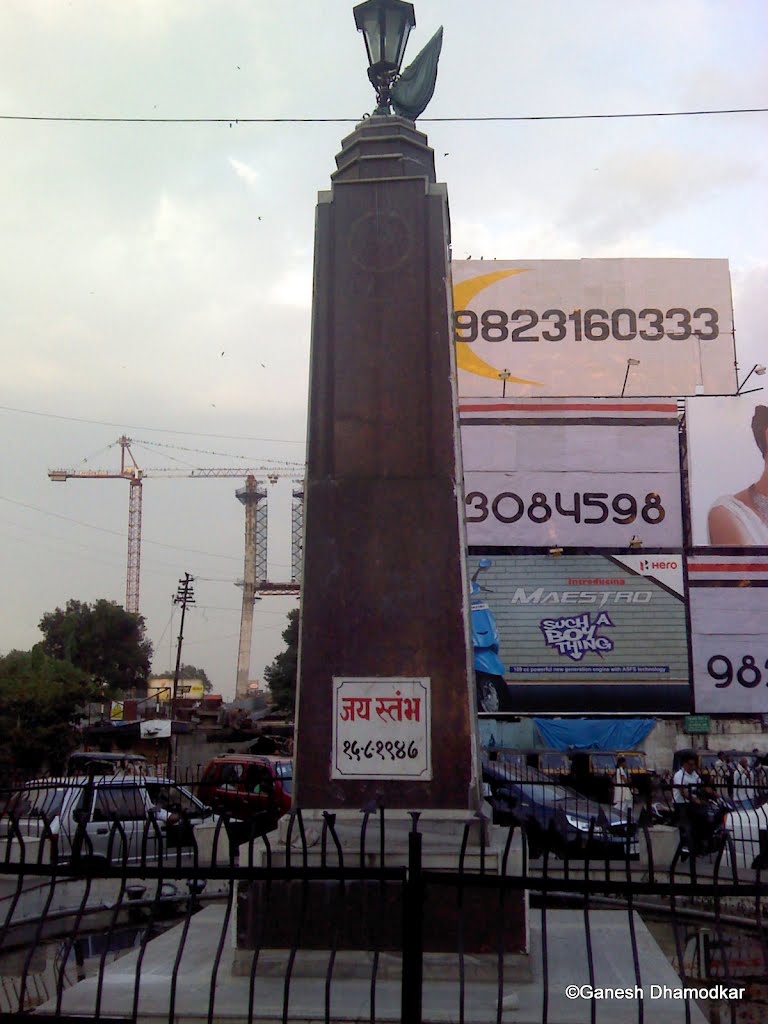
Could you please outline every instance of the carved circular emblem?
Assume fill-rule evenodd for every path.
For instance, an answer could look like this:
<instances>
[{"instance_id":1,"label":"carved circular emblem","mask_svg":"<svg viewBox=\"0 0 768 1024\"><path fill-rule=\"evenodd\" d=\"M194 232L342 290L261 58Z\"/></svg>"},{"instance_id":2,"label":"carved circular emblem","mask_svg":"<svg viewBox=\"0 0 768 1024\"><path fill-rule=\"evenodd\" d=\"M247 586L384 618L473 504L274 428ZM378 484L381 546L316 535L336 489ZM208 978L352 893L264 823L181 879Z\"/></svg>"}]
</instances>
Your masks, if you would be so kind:
<instances>
[{"instance_id":1,"label":"carved circular emblem","mask_svg":"<svg viewBox=\"0 0 768 1024\"><path fill-rule=\"evenodd\" d=\"M381 212L373 211L362 216L353 223L350 231L348 244L353 261L362 269L377 273L395 270L406 262L410 254L413 239L411 227L401 215L393 212Z\"/></svg>"}]
</instances>

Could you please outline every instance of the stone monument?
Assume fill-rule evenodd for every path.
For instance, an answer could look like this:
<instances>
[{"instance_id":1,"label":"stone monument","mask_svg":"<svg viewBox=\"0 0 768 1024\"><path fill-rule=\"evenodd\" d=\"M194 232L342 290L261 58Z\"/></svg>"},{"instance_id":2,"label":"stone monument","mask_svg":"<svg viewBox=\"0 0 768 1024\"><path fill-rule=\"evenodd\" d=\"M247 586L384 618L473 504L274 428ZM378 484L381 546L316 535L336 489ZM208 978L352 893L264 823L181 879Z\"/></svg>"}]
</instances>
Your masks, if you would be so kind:
<instances>
[{"instance_id":1,"label":"stone monument","mask_svg":"<svg viewBox=\"0 0 768 1024\"><path fill-rule=\"evenodd\" d=\"M302 809L419 808L472 812L480 807L472 674L451 313L448 203L445 185L436 183L433 151L410 119L386 111L393 74L385 67L377 111L343 141L330 191L321 193L317 206L302 596L294 779L295 806ZM354 9L362 30L376 2ZM386 43L369 41L369 54Z\"/></svg>"},{"instance_id":2,"label":"stone monument","mask_svg":"<svg viewBox=\"0 0 768 1024\"><path fill-rule=\"evenodd\" d=\"M272 863L304 859L312 866L325 864L330 811L340 861L387 867L413 865L408 853L417 839L420 865L438 871L501 871L502 858L483 808L477 740L453 336L447 191L436 179L433 152L413 121L431 96L441 39L440 31L399 79L395 76L413 14L412 5L394 0L371 0L354 9L366 39L379 106L342 143L330 191L321 193L317 205L304 533L293 801L302 819L281 818ZM239 898L236 969L246 969L265 925L273 948L288 950L297 918L308 948L348 950L364 963L365 950L398 951L408 932L402 920L409 901L402 888L381 888L370 880L344 884L342 923L334 933L326 903L332 891L289 883L279 890L280 915L269 914L267 888L255 882ZM424 918L423 946L438 973L461 925L467 953L495 949L488 921L498 921L498 895L488 888L464 895L466 914L455 898L432 900ZM503 932L506 952L523 952L527 942L526 918L519 895L509 893ZM402 35L394 45L386 34L396 23L400 14ZM363 933L375 921L375 940ZM362 809L371 815L363 833ZM417 829L410 812L419 812Z\"/></svg>"}]
</instances>

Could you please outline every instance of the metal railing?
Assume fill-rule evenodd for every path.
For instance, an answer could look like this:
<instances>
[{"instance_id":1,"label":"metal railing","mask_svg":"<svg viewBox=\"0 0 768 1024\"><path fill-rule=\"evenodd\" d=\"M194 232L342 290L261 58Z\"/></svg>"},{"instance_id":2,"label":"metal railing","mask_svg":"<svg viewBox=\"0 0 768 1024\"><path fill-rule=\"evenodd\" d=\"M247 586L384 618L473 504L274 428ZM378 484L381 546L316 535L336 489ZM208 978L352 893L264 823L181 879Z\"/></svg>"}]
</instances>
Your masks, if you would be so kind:
<instances>
[{"instance_id":1,"label":"metal railing","mask_svg":"<svg viewBox=\"0 0 768 1024\"><path fill-rule=\"evenodd\" d=\"M54 780L32 815L29 786L6 792L0 824L0 1013L4 1019L121 1020L236 1017L245 1020L341 1019L398 1020L411 1024L437 1019L498 1022L516 999L545 1024L575 1012L564 988L577 982L583 1021L599 1019L607 958L623 957L622 983L645 994L626 1003L624 1019L642 1023L664 1006L682 1022L696 1020L699 1006L718 1024L743 1020L745 1006L768 1014L768 953L765 919L768 889L762 875L768 810L756 800L713 820L709 834L695 833L686 817L675 826L652 824L648 815L614 811L533 772L487 772L490 805L502 826L475 814L446 835L433 815L376 810L345 815L295 813L269 834L243 836L243 824L225 816L198 819L187 811L165 813L134 805L134 818L119 818L116 796L111 819L94 815L94 795L79 783L90 809L66 820ZM680 988L683 994L652 1002L654 985ZM709 998L719 984L726 997Z\"/></svg>"}]
</instances>

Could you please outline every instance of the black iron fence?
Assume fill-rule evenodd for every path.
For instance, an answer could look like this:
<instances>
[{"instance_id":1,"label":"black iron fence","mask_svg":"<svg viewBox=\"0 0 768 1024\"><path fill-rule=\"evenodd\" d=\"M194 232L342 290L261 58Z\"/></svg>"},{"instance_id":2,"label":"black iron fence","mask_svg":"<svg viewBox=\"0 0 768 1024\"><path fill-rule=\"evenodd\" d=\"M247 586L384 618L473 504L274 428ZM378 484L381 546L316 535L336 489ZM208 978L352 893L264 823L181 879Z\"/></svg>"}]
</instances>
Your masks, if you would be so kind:
<instances>
[{"instance_id":1,"label":"black iron fence","mask_svg":"<svg viewBox=\"0 0 768 1024\"><path fill-rule=\"evenodd\" d=\"M747 1022L768 1017L768 948L765 923L768 889L762 876L768 813L757 797L713 816L678 814L676 824L654 823L644 809L598 802L532 772L487 770L487 816L455 817L374 809L340 814L297 813L281 820L279 829L259 836L260 824L207 813L191 801L162 806L144 779L128 776L74 783L59 779L7 789L0 818L0 1012L4 1019L111 1020L270 1020L463 1021L542 1020L599 1020L623 999L622 1020Z\"/></svg>"}]
</instances>

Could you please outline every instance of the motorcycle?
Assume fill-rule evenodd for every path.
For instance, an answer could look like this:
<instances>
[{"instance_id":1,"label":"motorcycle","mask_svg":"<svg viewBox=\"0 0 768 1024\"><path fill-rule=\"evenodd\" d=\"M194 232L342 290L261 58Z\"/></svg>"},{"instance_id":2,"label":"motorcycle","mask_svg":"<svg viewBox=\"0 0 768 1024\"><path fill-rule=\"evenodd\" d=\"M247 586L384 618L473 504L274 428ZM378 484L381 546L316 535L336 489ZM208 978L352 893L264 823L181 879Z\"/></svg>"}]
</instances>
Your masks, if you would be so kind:
<instances>
[{"instance_id":1,"label":"motorcycle","mask_svg":"<svg viewBox=\"0 0 768 1024\"><path fill-rule=\"evenodd\" d=\"M700 856L718 853L728 836L724 823L725 815L736 807L732 801L717 797L708 797L701 800L697 806L683 817L673 822L677 824L680 838L680 849L684 859L691 855Z\"/></svg>"},{"instance_id":2,"label":"motorcycle","mask_svg":"<svg viewBox=\"0 0 768 1024\"><path fill-rule=\"evenodd\" d=\"M472 638L477 694L477 710L486 713L493 713L505 710L508 705L504 666L499 656L499 636L494 617L488 605L481 596L482 588L478 580L481 573L492 566L492 560L482 557L470 581L470 599Z\"/></svg>"}]
</instances>

